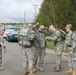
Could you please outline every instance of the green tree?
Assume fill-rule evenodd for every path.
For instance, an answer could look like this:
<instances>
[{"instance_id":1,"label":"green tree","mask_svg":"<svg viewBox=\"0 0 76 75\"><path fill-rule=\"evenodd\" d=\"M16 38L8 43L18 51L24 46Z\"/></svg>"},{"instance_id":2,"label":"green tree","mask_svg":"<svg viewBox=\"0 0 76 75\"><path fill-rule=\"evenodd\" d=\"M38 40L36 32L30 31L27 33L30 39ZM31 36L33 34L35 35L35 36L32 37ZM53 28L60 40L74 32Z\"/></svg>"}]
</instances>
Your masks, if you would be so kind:
<instances>
[{"instance_id":1,"label":"green tree","mask_svg":"<svg viewBox=\"0 0 76 75\"><path fill-rule=\"evenodd\" d=\"M36 19L35 22L40 22L40 24L42 24L46 26L48 26L52 24L59 28L63 29L67 23L68 25L70 22L73 26L75 30L76 26L76 0L44 0L41 6L39 14L38 14Z\"/></svg>"}]
</instances>

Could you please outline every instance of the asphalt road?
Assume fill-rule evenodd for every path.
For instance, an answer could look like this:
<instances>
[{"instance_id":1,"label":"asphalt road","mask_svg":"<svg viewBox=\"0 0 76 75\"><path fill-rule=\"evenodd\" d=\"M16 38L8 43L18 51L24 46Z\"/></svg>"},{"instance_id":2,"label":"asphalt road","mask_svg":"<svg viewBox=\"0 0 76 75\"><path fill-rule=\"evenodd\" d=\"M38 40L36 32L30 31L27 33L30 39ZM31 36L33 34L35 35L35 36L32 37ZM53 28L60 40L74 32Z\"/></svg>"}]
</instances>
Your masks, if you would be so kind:
<instances>
[{"instance_id":1,"label":"asphalt road","mask_svg":"<svg viewBox=\"0 0 76 75\"><path fill-rule=\"evenodd\" d=\"M6 69L4 71L0 71L0 75L23 75L23 68L22 61L23 63L21 52L21 48L18 44L17 42L8 42L10 43L6 42L7 53L5 55L3 52L3 67ZM55 55L53 54L48 54L48 52L45 58L44 68L45 70L46 71L42 72L37 71L36 75L65 75L64 72L64 71L68 69L68 66L67 57L63 57L62 60L62 71L60 72L55 73L57 72L53 72L53 68L55 67Z\"/></svg>"}]
</instances>

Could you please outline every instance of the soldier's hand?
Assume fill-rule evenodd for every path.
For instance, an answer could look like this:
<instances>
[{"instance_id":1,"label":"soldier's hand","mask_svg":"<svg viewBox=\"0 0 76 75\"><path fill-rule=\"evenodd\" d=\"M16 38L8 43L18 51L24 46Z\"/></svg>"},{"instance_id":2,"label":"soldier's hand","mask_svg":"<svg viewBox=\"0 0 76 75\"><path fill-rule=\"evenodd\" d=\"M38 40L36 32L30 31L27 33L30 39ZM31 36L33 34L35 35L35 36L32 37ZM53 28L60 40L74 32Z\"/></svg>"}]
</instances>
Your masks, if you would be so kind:
<instances>
[{"instance_id":1,"label":"soldier's hand","mask_svg":"<svg viewBox=\"0 0 76 75\"><path fill-rule=\"evenodd\" d=\"M66 52L66 48L64 48L64 52Z\"/></svg>"},{"instance_id":2,"label":"soldier's hand","mask_svg":"<svg viewBox=\"0 0 76 75\"><path fill-rule=\"evenodd\" d=\"M71 51L70 54L71 57L73 55L73 51Z\"/></svg>"},{"instance_id":3,"label":"soldier's hand","mask_svg":"<svg viewBox=\"0 0 76 75\"><path fill-rule=\"evenodd\" d=\"M48 40L49 37L47 36L46 35L45 40Z\"/></svg>"}]
</instances>

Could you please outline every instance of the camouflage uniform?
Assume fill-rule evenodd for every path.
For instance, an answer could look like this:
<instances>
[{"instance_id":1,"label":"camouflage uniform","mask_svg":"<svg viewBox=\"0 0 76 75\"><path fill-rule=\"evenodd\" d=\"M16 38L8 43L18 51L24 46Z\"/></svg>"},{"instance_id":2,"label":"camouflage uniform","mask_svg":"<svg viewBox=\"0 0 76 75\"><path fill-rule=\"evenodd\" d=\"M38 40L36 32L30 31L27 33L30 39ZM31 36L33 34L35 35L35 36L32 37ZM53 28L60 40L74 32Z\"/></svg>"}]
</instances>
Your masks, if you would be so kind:
<instances>
[{"instance_id":1,"label":"camouflage uniform","mask_svg":"<svg viewBox=\"0 0 76 75\"><path fill-rule=\"evenodd\" d=\"M73 55L73 60L72 58L73 64L73 69L75 69L76 71L76 49L75 52Z\"/></svg>"},{"instance_id":2,"label":"camouflage uniform","mask_svg":"<svg viewBox=\"0 0 76 75\"><path fill-rule=\"evenodd\" d=\"M76 69L76 33L72 33L72 41L73 53L72 59L73 63L73 68Z\"/></svg>"},{"instance_id":3,"label":"camouflage uniform","mask_svg":"<svg viewBox=\"0 0 76 75\"><path fill-rule=\"evenodd\" d=\"M61 36L61 32L59 30L55 30L51 36L51 37L47 39L49 40L53 40L54 41L55 49L56 60L56 64L57 66L61 65L61 60L63 49L63 45Z\"/></svg>"},{"instance_id":4,"label":"camouflage uniform","mask_svg":"<svg viewBox=\"0 0 76 75\"><path fill-rule=\"evenodd\" d=\"M43 71L43 68L42 67L43 67L44 57L46 53L45 53L45 49L47 48L45 47L45 39L44 38L45 38L44 32L43 31L40 32L40 30L38 30L38 27L37 27L34 29L36 33L37 40L35 40L35 48L36 48L36 51L35 51L36 53L35 52L34 71L35 71L36 65L39 57L39 69L40 69L40 71ZM40 27L42 27L43 29L46 28L42 25ZM39 29L40 29L40 28Z\"/></svg>"},{"instance_id":5,"label":"camouflage uniform","mask_svg":"<svg viewBox=\"0 0 76 75\"><path fill-rule=\"evenodd\" d=\"M72 53L75 51L76 43L76 37L75 33L73 33L71 29L72 27L71 23L70 25L69 23L68 26L67 24L65 28L67 33L66 35L66 39L64 45L64 51L66 51L66 47L68 47L68 58L69 70L64 72L67 74L72 74L73 72L73 58L75 53ZM73 75L75 75L74 73Z\"/></svg>"},{"instance_id":6,"label":"camouflage uniform","mask_svg":"<svg viewBox=\"0 0 76 75\"><path fill-rule=\"evenodd\" d=\"M34 42L35 46L34 53L35 53L35 57L34 64L34 68L36 68L37 63L40 50L41 46L40 48L40 44L39 40L35 40L35 44Z\"/></svg>"},{"instance_id":7,"label":"camouflage uniform","mask_svg":"<svg viewBox=\"0 0 76 75\"><path fill-rule=\"evenodd\" d=\"M70 68L73 68L74 64L72 60L76 60L76 34L72 32L70 34L69 32L66 36L65 45L65 47L68 46L68 53L69 65ZM70 52L73 51L73 56L74 57L70 56Z\"/></svg>"},{"instance_id":8,"label":"camouflage uniform","mask_svg":"<svg viewBox=\"0 0 76 75\"><path fill-rule=\"evenodd\" d=\"M68 46L68 59L69 67L71 70L67 72L71 72L72 70L72 68L76 70L76 34L72 32L70 34L69 32L66 36L65 45L65 47ZM71 57L70 53L72 50L73 54Z\"/></svg>"},{"instance_id":9,"label":"camouflage uniform","mask_svg":"<svg viewBox=\"0 0 76 75\"><path fill-rule=\"evenodd\" d=\"M2 65L2 47L4 47L5 46L4 41L4 39L2 35L0 35L0 68Z\"/></svg>"},{"instance_id":10,"label":"camouflage uniform","mask_svg":"<svg viewBox=\"0 0 76 75\"><path fill-rule=\"evenodd\" d=\"M64 46L66 48L67 45L68 47L68 59L69 67L72 68L73 67L72 60L72 56L70 56L70 52L73 50L72 43L72 34L74 33L70 33L66 35L66 38Z\"/></svg>"},{"instance_id":11,"label":"camouflage uniform","mask_svg":"<svg viewBox=\"0 0 76 75\"><path fill-rule=\"evenodd\" d=\"M44 60L45 54L46 56L46 52L45 49L46 51L46 46L45 35L43 31L40 31L39 36L40 34L40 43L41 47L39 53L39 66L43 67Z\"/></svg>"},{"instance_id":12,"label":"camouflage uniform","mask_svg":"<svg viewBox=\"0 0 76 75\"><path fill-rule=\"evenodd\" d=\"M23 66L25 70L29 70L27 69L32 70L33 69L34 59L34 47L32 46L33 47L23 48Z\"/></svg>"},{"instance_id":13,"label":"camouflage uniform","mask_svg":"<svg viewBox=\"0 0 76 75\"><path fill-rule=\"evenodd\" d=\"M36 34L36 39L34 43L35 47L34 51L35 55L34 65L34 69L35 69L37 64L39 53L41 45L40 47L40 45L39 32L38 28L35 24L35 27L33 27Z\"/></svg>"},{"instance_id":14,"label":"camouflage uniform","mask_svg":"<svg viewBox=\"0 0 76 75\"><path fill-rule=\"evenodd\" d=\"M34 59L35 59L34 56L34 48L35 50L34 43L34 38L32 41L30 38L31 46L29 47L23 47L23 65L24 69L27 69L32 70L33 69ZM29 36L29 33L28 34ZM34 33L34 35L35 35L35 34Z\"/></svg>"},{"instance_id":15,"label":"camouflage uniform","mask_svg":"<svg viewBox=\"0 0 76 75\"><path fill-rule=\"evenodd\" d=\"M73 74L71 75L76 75L76 46L73 52L72 60L73 64ZM76 36L75 35L75 37L76 37ZM76 44L76 43L75 42L75 44Z\"/></svg>"}]
</instances>

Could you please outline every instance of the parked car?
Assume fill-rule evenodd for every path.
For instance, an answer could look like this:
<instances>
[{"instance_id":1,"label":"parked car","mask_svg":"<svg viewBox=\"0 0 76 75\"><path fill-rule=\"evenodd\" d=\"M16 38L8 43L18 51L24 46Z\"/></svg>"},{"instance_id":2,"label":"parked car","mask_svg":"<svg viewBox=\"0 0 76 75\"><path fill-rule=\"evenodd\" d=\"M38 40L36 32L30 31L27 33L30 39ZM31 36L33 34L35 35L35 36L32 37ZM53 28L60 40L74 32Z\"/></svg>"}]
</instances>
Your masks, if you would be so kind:
<instances>
[{"instance_id":1,"label":"parked car","mask_svg":"<svg viewBox=\"0 0 76 75\"><path fill-rule=\"evenodd\" d=\"M10 29L14 30L15 31L20 31L22 29L18 27L11 27Z\"/></svg>"},{"instance_id":2,"label":"parked car","mask_svg":"<svg viewBox=\"0 0 76 75\"><path fill-rule=\"evenodd\" d=\"M6 35L10 32L15 31L12 29L8 29L10 28L6 29L3 35L4 38L6 38Z\"/></svg>"},{"instance_id":3,"label":"parked car","mask_svg":"<svg viewBox=\"0 0 76 75\"><path fill-rule=\"evenodd\" d=\"M6 41L9 41L7 42L12 41L18 41L18 31L13 31L9 32L6 36Z\"/></svg>"}]
</instances>

